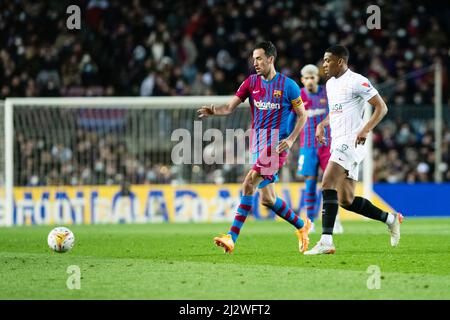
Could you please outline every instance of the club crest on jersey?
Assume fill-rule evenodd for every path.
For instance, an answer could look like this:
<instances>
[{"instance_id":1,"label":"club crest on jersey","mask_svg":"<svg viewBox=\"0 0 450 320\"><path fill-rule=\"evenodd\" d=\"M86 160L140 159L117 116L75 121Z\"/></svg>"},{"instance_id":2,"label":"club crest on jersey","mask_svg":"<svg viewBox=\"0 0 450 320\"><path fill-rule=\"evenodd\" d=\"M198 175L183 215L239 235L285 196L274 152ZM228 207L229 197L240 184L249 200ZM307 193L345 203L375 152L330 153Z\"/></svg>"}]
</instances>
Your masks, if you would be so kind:
<instances>
[{"instance_id":1,"label":"club crest on jersey","mask_svg":"<svg viewBox=\"0 0 450 320\"><path fill-rule=\"evenodd\" d=\"M320 104L325 105L327 104L327 100L325 98L321 98L319 101Z\"/></svg>"},{"instance_id":2,"label":"club crest on jersey","mask_svg":"<svg viewBox=\"0 0 450 320\"><path fill-rule=\"evenodd\" d=\"M281 98L282 92L281 90L274 90L273 93L273 97L276 98Z\"/></svg>"}]
</instances>

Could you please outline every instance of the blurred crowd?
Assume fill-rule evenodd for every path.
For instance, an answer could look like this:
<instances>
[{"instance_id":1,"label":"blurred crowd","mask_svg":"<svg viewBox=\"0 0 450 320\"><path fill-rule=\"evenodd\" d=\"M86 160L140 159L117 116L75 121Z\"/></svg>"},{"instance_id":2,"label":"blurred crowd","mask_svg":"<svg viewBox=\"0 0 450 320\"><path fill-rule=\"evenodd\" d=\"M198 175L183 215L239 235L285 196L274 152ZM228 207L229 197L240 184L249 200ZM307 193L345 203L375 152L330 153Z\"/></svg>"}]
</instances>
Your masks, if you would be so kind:
<instances>
[{"instance_id":1,"label":"blurred crowd","mask_svg":"<svg viewBox=\"0 0 450 320\"><path fill-rule=\"evenodd\" d=\"M396 121L390 120L384 121L374 132L374 180L377 182L386 182L390 183L403 182L411 183L422 182L434 182L435 164L434 126L432 121L411 121L407 122L397 119ZM449 182L450 180L450 129L447 124L444 128L443 132L442 147L442 155L443 161L439 169L442 172L443 180Z\"/></svg>"},{"instance_id":2,"label":"blurred crowd","mask_svg":"<svg viewBox=\"0 0 450 320\"><path fill-rule=\"evenodd\" d=\"M236 0L172 1L131 1L127 3L117 0L46 1L16 0L2 0L0 4L0 96L129 96L222 95L231 94L252 70L250 58L253 46L261 40L270 39L275 42L279 55L276 68L298 80L301 66L312 62L320 65L324 50L332 44L339 43L349 46L351 67L370 78L374 83L397 82L384 93L388 102L424 104L431 103L433 73L425 73L412 79L403 78L412 72L419 72L439 60L448 66L449 54L449 9L417 1L386 2L382 1L314 1L306 4L300 1ZM81 10L81 30L68 30L66 7L77 3ZM378 4L381 9L381 29L369 30L366 25L368 5ZM449 90L444 90L447 102ZM447 79L443 85L448 88Z\"/></svg>"},{"instance_id":3,"label":"blurred crowd","mask_svg":"<svg viewBox=\"0 0 450 320\"><path fill-rule=\"evenodd\" d=\"M130 152L123 137L116 134L100 134L93 132L79 130L72 141L60 142L56 143L43 138L26 138L20 133L16 135L16 154L20 157L15 162L17 185L39 186L44 185L91 185L136 184L171 183L175 177L176 169L167 164L151 162L151 157L144 153L137 155Z\"/></svg>"},{"instance_id":4,"label":"blurred crowd","mask_svg":"<svg viewBox=\"0 0 450 320\"><path fill-rule=\"evenodd\" d=\"M444 106L448 108L450 95L448 82L450 9L422 1L401 1L397 2L344 0L307 2L256 0L150 1L136 0L126 2L115 0L43 1L21 0L2 0L0 4L0 99L8 97L65 96L151 96L224 95L233 94L241 82L253 71L251 53L255 44L262 40L273 40L278 50L277 69L299 81L299 71L304 64L313 63L321 66L324 49L333 44L345 44L350 50L350 68L365 75L378 86L389 106L418 105L428 108L433 104L434 76L429 66L438 61L442 62ZM138 158L127 151L125 146L114 148L114 143L80 136L77 144L63 146L23 140L18 137L22 169L20 182L29 184L70 183L113 183L126 179L141 183L175 181L182 171L163 163ZM433 157L431 128L422 122L413 126L410 122L387 121L376 130L375 177L376 181L429 181L433 179ZM228 174L226 169L193 167L193 177L202 177L209 182L235 180L238 173ZM68 5L78 5L81 9L81 30L69 30L66 25ZM368 6L374 4L381 8L381 29L369 30L366 25ZM100 144L95 156L74 158L80 146ZM449 140L447 128L444 146L448 161ZM40 164L32 164L31 154L36 154ZM444 168L447 181L449 168Z\"/></svg>"}]
</instances>

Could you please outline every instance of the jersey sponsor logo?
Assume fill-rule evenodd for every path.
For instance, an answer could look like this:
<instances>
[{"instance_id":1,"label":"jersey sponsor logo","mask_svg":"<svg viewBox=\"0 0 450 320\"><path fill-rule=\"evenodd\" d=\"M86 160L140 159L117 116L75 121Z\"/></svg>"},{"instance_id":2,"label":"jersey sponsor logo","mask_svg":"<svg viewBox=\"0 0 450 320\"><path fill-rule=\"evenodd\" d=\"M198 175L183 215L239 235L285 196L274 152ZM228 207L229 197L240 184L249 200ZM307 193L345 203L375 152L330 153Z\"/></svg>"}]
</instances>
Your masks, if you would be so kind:
<instances>
[{"instance_id":1,"label":"jersey sponsor logo","mask_svg":"<svg viewBox=\"0 0 450 320\"><path fill-rule=\"evenodd\" d=\"M303 103L303 101L301 97L299 97L291 101L292 106L294 107L298 107L302 105Z\"/></svg>"},{"instance_id":2,"label":"jersey sponsor logo","mask_svg":"<svg viewBox=\"0 0 450 320\"><path fill-rule=\"evenodd\" d=\"M276 98L281 98L282 92L281 90L274 90L273 93L273 97Z\"/></svg>"},{"instance_id":3,"label":"jersey sponsor logo","mask_svg":"<svg viewBox=\"0 0 450 320\"><path fill-rule=\"evenodd\" d=\"M280 109L280 105L279 103L275 103L259 101L255 101L255 105L258 109L262 110L275 109Z\"/></svg>"},{"instance_id":4,"label":"jersey sponsor logo","mask_svg":"<svg viewBox=\"0 0 450 320\"><path fill-rule=\"evenodd\" d=\"M332 114L343 113L343 108L342 104L335 104L330 106L330 113Z\"/></svg>"}]
</instances>

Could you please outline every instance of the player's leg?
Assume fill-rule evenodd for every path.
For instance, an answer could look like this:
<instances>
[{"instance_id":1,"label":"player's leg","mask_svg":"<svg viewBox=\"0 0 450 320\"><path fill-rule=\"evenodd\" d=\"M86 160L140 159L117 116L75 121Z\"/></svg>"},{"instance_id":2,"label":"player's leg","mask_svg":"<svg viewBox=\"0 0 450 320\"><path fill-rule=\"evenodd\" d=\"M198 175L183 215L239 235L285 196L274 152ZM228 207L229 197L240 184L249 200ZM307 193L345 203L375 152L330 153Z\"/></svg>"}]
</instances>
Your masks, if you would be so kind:
<instances>
[{"instance_id":1,"label":"player's leg","mask_svg":"<svg viewBox=\"0 0 450 320\"><path fill-rule=\"evenodd\" d=\"M317 204L316 206L317 198L317 176L305 176L305 196L306 212L308 219L310 219L312 224L310 232L315 232L315 220L316 220L318 216L317 211Z\"/></svg>"},{"instance_id":2,"label":"player's leg","mask_svg":"<svg viewBox=\"0 0 450 320\"><path fill-rule=\"evenodd\" d=\"M297 175L303 176L305 179L305 200L307 216L313 223L317 217L316 207L317 195L316 197L317 187L317 178L319 163L318 152L317 148L311 147L305 147L300 150L299 156L298 163Z\"/></svg>"},{"instance_id":3,"label":"player's leg","mask_svg":"<svg viewBox=\"0 0 450 320\"><path fill-rule=\"evenodd\" d=\"M308 237L310 226L310 221L307 217L306 221L303 221L300 216L295 213L288 205L284 200L276 196L274 185L272 182L260 190L261 200L263 205L271 209L279 216L291 224L297 229L296 232L299 242L299 251L303 252L307 250L309 243L309 237Z\"/></svg>"},{"instance_id":4,"label":"player's leg","mask_svg":"<svg viewBox=\"0 0 450 320\"><path fill-rule=\"evenodd\" d=\"M338 164L330 160L325 170L322 182L322 195L323 199L322 222L322 235L315 247L305 253L306 255L327 254L331 254L335 252L335 248L333 244L333 238L332 238L335 221L338 210L338 193L337 188L347 176L346 170Z\"/></svg>"},{"instance_id":5,"label":"player's leg","mask_svg":"<svg viewBox=\"0 0 450 320\"><path fill-rule=\"evenodd\" d=\"M317 151L317 154L318 160L321 169L324 173L328 163L331 156L331 149L329 145L328 146L324 145L320 145ZM339 215L339 209L337 214L336 217L333 232L333 234L342 234L343 232L343 228Z\"/></svg>"},{"instance_id":6,"label":"player's leg","mask_svg":"<svg viewBox=\"0 0 450 320\"><path fill-rule=\"evenodd\" d=\"M374 205L367 199L358 196L354 197L355 181L347 178L338 188L339 200L339 205L348 210L359 214L374 220L377 220L387 224L389 232L391 233L391 246L397 246L400 239L400 224L402 223L403 217L400 213L389 213L382 210Z\"/></svg>"},{"instance_id":7,"label":"player's leg","mask_svg":"<svg viewBox=\"0 0 450 320\"><path fill-rule=\"evenodd\" d=\"M234 250L234 246L240 233L240 231L252 207L254 194L258 185L263 179L260 174L252 169L247 175L244 180L243 187L243 194L232 224L229 232L225 235L219 237L215 237L214 241L217 246L223 247L226 253L230 253Z\"/></svg>"},{"instance_id":8,"label":"player's leg","mask_svg":"<svg viewBox=\"0 0 450 320\"><path fill-rule=\"evenodd\" d=\"M317 218L316 206L317 198L317 176L305 176L305 199L307 216L313 223Z\"/></svg>"},{"instance_id":9,"label":"player's leg","mask_svg":"<svg viewBox=\"0 0 450 320\"><path fill-rule=\"evenodd\" d=\"M317 210L316 206L317 198L316 191L317 193L317 177L319 162L318 156L316 148L305 147L300 150L298 162L297 175L305 177L305 203L307 216L311 223L310 233L315 231L315 227L314 222L317 217Z\"/></svg>"}]
</instances>

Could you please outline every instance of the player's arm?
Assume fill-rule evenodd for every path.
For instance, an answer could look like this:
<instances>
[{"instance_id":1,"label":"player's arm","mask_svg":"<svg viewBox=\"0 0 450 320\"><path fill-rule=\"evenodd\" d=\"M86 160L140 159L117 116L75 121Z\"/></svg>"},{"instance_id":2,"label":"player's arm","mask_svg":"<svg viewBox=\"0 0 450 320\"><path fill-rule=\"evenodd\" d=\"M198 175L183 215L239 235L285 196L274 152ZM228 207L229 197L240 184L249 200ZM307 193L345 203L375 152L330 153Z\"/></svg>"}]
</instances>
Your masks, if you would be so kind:
<instances>
[{"instance_id":1,"label":"player's arm","mask_svg":"<svg viewBox=\"0 0 450 320\"><path fill-rule=\"evenodd\" d=\"M305 108L301 97L299 97L292 101L293 109L297 115L297 119L294 128L290 134L286 139L281 140L279 144L276 149L277 152L280 153L285 150L291 148L294 143L307 120L307 116Z\"/></svg>"},{"instance_id":2,"label":"player's arm","mask_svg":"<svg viewBox=\"0 0 450 320\"><path fill-rule=\"evenodd\" d=\"M223 105L219 106L215 106L212 104L209 106L202 106L197 112L199 118L204 118L213 115L227 115L233 112L239 104L245 101L249 97L250 93L250 76L241 84L234 97L227 103Z\"/></svg>"},{"instance_id":3,"label":"player's arm","mask_svg":"<svg viewBox=\"0 0 450 320\"><path fill-rule=\"evenodd\" d=\"M238 96L234 96L229 102L223 105L218 106L214 106L212 103L210 106L203 106L199 109L197 111L198 117L201 118L205 118L209 116L216 115L227 115L233 112L236 108L242 101L241 100Z\"/></svg>"},{"instance_id":4,"label":"player's arm","mask_svg":"<svg viewBox=\"0 0 450 320\"><path fill-rule=\"evenodd\" d=\"M369 132L374 129L387 113L388 109L386 104L379 94L377 94L371 98L367 102L374 107L374 111L370 119L358 134L355 143L355 148L357 144L364 144L367 138Z\"/></svg>"},{"instance_id":5,"label":"player's arm","mask_svg":"<svg viewBox=\"0 0 450 320\"><path fill-rule=\"evenodd\" d=\"M318 142L322 144L325 144L326 142L325 137L325 133L324 128L328 126L329 126L330 119L329 121L329 115L328 113L327 117L322 120L317 126L315 132L315 136Z\"/></svg>"}]
</instances>

